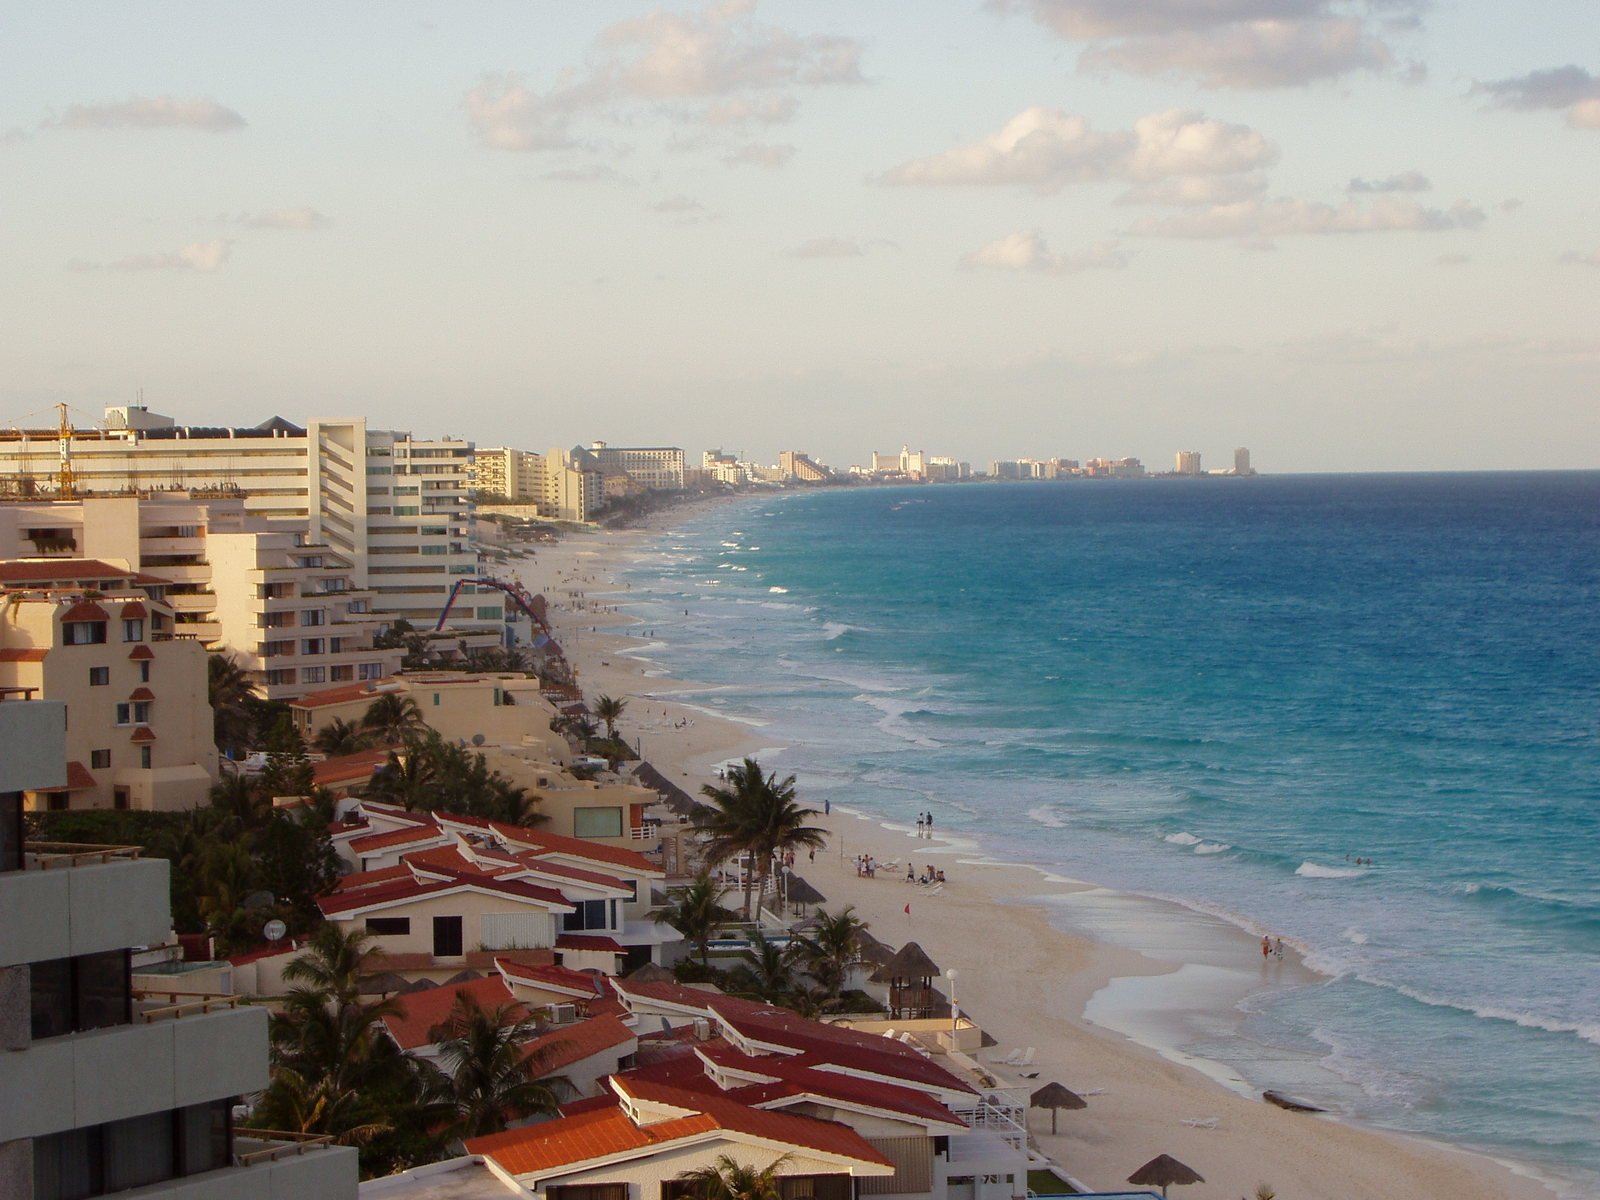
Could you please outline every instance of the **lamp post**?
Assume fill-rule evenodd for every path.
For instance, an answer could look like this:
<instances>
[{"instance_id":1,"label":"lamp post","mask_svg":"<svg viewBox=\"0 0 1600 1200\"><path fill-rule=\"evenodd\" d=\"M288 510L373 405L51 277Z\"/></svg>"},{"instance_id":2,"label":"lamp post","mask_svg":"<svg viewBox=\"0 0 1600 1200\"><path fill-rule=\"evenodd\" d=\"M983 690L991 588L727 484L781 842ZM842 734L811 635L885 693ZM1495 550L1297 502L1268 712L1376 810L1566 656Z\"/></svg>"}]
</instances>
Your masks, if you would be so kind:
<instances>
[{"instance_id":1,"label":"lamp post","mask_svg":"<svg viewBox=\"0 0 1600 1200\"><path fill-rule=\"evenodd\" d=\"M952 1020L952 1047L957 1032L959 1019L959 1012L956 991L956 984L957 972L955 968L949 968L944 972L949 983Z\"/></svg>"}]
</instances>

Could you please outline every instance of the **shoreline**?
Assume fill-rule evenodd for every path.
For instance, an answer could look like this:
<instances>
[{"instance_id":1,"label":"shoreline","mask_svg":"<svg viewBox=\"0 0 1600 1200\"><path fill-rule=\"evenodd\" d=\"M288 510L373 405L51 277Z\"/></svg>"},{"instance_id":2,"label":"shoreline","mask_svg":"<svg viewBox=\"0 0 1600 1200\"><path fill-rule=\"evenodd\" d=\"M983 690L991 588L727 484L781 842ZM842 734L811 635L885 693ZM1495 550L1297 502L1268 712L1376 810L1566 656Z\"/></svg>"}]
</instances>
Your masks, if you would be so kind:
<instances>
[{"instance_id":1,"label":"shoreline","mask_svg":"<svg viewBox=\"0 0 1600 1200\"><path fill-rule=\"evenodd\" d=\"M1241 1024L1240 1005L1265 989L1315 986L1329 978L1306 965L1297 947L1261 967L1267 978L1242 968L1257 943L1242 923L1164 899L1072 880L1042 866L998 861L978 843L937 835L916 841L916 857L940 855L950 884L937 898L896 878L859 879L847 863L864 850L885 862L908 854L914 830L842 805L820 821L837 845L799 870L827 896L830 910L852 903L878 936L896 945L918 939L941 966L956 968L960 1006L1001 1042L1000 1052L1036 1045L1039 1084L1053 1078L1090 1095L1090 1110L1064 1117L1060 1137L1034 1131L1042 1148L1075 1176L1109 1189L1152 1153L1169 1151L1195 1166L1211 1181L1184 1194L1233 1198L1267 1181L1284 1196L1383 1197L1398 1195L1548 1199L1558 1188L1533 1169L1479 1151L1340 1117L1288 1113L1265 1104L1232 1066L1183 1051L1183 1019ZM668 642L619 632L638 623L629 613L624 554L649 547L685 514L680 507L629 531L569 535L558 545L537 547L534 562L511 564L532 590L547 592L555 631L588 694L629 697L622 733L643 743L643 756L693 794L721 763L752 753L783 774L782 747L762 744L760 720L734 718L695 701L714 688L673 677L648 656ZM1202 932L1211 961L1198 961L1190 943L1164 952L1160 943L1183 928Z\"/></svg>"}]
</instances>

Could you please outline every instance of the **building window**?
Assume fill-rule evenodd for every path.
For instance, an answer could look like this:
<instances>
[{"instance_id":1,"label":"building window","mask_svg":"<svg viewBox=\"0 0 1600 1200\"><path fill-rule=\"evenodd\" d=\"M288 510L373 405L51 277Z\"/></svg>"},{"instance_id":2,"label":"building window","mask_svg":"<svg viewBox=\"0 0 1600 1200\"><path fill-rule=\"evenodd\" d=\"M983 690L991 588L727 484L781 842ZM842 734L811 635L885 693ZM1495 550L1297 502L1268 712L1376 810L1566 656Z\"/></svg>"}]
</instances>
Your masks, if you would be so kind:
<instances>
[{"instance_id":1,"label":"building window","mask_svg":"<svg viewBox=\"0 0 1600 1200\"><path fill-rule=\"evenodd\" d=\"M579 808L574 810L574 835L581 838L610 838L621 837L623 833L623 809L618 807Z\"/></svg>"},{"instance_id":2,"label":"building window","mask_svg":"<svg viewBox=\"0 0 1600 1200\"><path fill-rule=\"evenodd\" d=\"M139 701L132 704L134 723L141 724L148 723L150 719L151 702L145 701Z\"/></svg>"},{"instance_id":3,"label":"building window","mask_svg":"<svg viewBox=\"0 0 1600 1200\"><path fill-rule=\"evenodd\" d=\"M68 645L105 644L107 640L106 621L89 621L87 622L70 622L63 625L63 644Z\"/></svg>"},{"instance_id":4,"label":"building window","mask_svg":"<svg viewBox=\"0 0 1600 1200\"><path fill-rule=\"evenodd\" d=\"M127 619L122 622L123 629L122 638L123 642L133 642L142 641L144 636L144 621L140 619Z\"/></svg>"},{"instance_id":5,"label":"building window","mask_svg":"<svg viewBox=\"0 0 1600 1200\"><path fill-rule=\"evenodd\" d=\"M354 680L354 669L351 665L333 666L330 671L330 682L349 682Z\"/></svg>"},{"instance_id":6,"label":"building window","mask_svg":"<svg viewBox=\"0 0 1600 1200\"><path fill-rule=\"evenodd\" d=\"M326 682L326 668L319 666L304 668L301 673L301 682L308 684L318 684Z\"/></svg>"},{"instance_id":7,"label":"building window","mask_svg":"<svg viewBox=\"0 0 1600 1200\"><path fill-rule=\"evenodd\" d=\"M141 769L151 769L152 765L152 748L148 745L144 745L140 747L140 765Z\"/></svg>"},{"instance_id":8,"label":"building window","mask_svg":"<svg viewBox=\"0 0 1600 1200\"><path fill-rule=\"evenodd\" d=\"M301 653L308 655L319 655L325 653L325 638L306 638L301 640Z\"/></svg>"},{"instance_id":9,"label":"building window","mask_svg":"<svg viewBox=\"0 0 1600 1200\"><path fill-rule=\"evenodd\" d=\"M91 769L109 769L111 765L111 752L109 748L95 749L91 751Z\"/></svg>"},{"instance_id":10,"label":"building window","mask_svg":"<svg viewBox=\"0 0 1600 1200\"><path fill-rule=\"evenodd\" d=\"M132 707L130 703L123 702L116 705L115 712L115 725L120 726L126 726L132 724Z\"/></svg>"},{"instance_id":11,"label":"building window","mask_svg":"<svg viewBox=\"0 0 1600 1200\"><path fill-rule=\"evenodd\" d=\"M109 667L90 667L89 672L89 682L91 686L109 686Z\"/></svg>"},{"instance_id":12,"label":"building window","mask_svg":"<svg viewBox=\"0 0 1600 1200\"><path fill-rule=\"evenodd\" d=\"M606 930L612 928L608 921L608 905L606 900L575 901L576 911L563 916L563 929L567 931Z\"/></svg>"},{"instance_id":13,"label":"building window","mask_svg":"<svg viewBox=\"0 0 1600 1200\"><path fill-rule=\"evenodd\" d=\"M375 680L381 678L383 674L383 664L379 662L360 663L358 667L360 681Z\"/></svg>"},{"instance_id":14,"label":"building window","mask_svg":"<svg viewBox=\"0 0 1600 1200\"><path fill-rule=\"evenodd\" d=\"M368 932L376 936L406 936L410 934L410 918L404 917L368 917L365 923L365 927Z\"/></svg>"},{"instance_id":15,"label":"building window","mask_svg":"<svg viewBox=\"0 0 1600 1200\"><path fill-rule=\"evenodd\" d=\"M129 1024L132 1018L130 951L116 950L31 964L31 1037L36 1041L99 1028Z\"/></svg>"},{"instance_id":16,"label":"building window","mask_svg":"<svg viewBox=\"0 0 1600 1200\"><path fill-rule=\"evenodd\" d=\"M545 1188L549 1200L629 1200L629 1185L625 1183L603 1183L586 1185L552 1185ZM666 1189L673 1180L663 1184L663 1199L667 1200Z\"/></svg>"},{"instance_id":17,"label":"building window","mask_svg":"<svg viewBox=\"0 0 1600 1200\"><path fill-rule=\"evenodd\" d=\"M436 707L441 705L441 694L436 692L432 694L432 705Z\"/></svg>"},{"instance_id":18,"label":"building window","mask_svg":"<svg viewBox=\"0 0 1600 1200\"><path fill-rule=\"evenodd\" d=\"M0 792L0 872L21 870L24 863L25 832L23 799L20 792Z\"/></svg>"},{"instance_id":19,"label":"building window","mask_svg":"<svg viewBox=\"0 0 1600 1200\"><path fill-rule=\"evenodd\" d=\"M303 626L323 626L326 622L326 610L320 609L309 609L302 611L300 623Z\"/></svg>"},{"instance_id":20,"label":"building window","mask_svg":"<svg viewBox=\"0 0 1600 1200\"><path fill-rule=\"evenodd\" d=\"M266 671L264 681L267 686L291 685L295 683L296 673L294 668L279 668Z\"/></svg>"},{"instance_id":21,"label":"building window","mask_svg":"<svg viewBox=\"0 0 1600 1200\"><path fill-rule=\"evenodd\" d=\"M231 1099L223 1099L36 1138L33 1144L33 1195L36 1200L79 1200L219 1169L232 1163Z\"/></svg>"},{"instance_id":22,"label":"building window","mask_svg":"<svg viewBox=\"0 0 1600 1200\"><path fill-rule=\"evenodd\" d=\"M463 953L463 922L461 916L442 916L433 918L433 957L460 957Z\"/></svg>"},{"instance_id":23,"label":"building window","mask_svg":"<svg viewBox=\"0 0 1600 1200\"><path fill-rule=\"evenodd\" d=\"M143 660L138 663L140 682L147 683L150 681L151 665L148 660Z\"/></svg>"}]
</instances>

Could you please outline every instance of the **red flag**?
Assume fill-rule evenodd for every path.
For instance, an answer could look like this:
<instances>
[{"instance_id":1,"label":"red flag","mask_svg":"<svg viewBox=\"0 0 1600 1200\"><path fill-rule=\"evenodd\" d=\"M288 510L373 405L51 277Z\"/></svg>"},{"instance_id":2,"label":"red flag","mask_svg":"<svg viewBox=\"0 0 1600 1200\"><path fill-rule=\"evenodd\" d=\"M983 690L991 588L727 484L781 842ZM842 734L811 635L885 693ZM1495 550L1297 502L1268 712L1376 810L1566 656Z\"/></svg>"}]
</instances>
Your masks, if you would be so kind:
<instances>
[{"instance_id":1,"label":"red flag","mask_svg":"<svg viewBox=\"0 0 1600 1200\"><path fill-rule=\"evenodd\" d=\"M911 907L908 903L904 909L905 915L910 915L911 911Z\"/></svg>"}]
</instances>

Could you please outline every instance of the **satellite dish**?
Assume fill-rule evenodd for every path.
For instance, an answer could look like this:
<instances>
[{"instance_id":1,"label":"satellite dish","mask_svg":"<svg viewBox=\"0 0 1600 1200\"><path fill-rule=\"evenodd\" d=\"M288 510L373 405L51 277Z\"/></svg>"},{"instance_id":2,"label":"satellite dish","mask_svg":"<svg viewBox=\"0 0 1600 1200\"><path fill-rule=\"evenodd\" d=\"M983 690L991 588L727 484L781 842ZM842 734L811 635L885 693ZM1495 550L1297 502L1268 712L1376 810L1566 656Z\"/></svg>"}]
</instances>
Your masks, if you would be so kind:
<instances>
[{"instance_id":1,"label":"satellite dish","mask_svg":"<svg viewBox=\"0 0 1600 1200\"><path fill-rule=\"evenodd\" d=\"M271 942L279 941L286 935L287 929L286 922L276 918L265 923L262 931L265 938Z\"/></svg>"},{"instance_id":2,"label":"satellite dish","mask_svg":"<svg viewBox=\"0 0 1600 1200\"><path fill-rule=\"evenodd\" d=\"M485 744L486 738L484 734L480 733L475 733L471 739L472 745L476 747L480 747Z\"/></svg>"}]
</instances>

